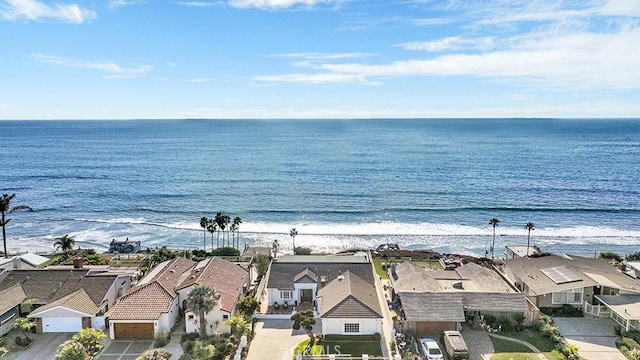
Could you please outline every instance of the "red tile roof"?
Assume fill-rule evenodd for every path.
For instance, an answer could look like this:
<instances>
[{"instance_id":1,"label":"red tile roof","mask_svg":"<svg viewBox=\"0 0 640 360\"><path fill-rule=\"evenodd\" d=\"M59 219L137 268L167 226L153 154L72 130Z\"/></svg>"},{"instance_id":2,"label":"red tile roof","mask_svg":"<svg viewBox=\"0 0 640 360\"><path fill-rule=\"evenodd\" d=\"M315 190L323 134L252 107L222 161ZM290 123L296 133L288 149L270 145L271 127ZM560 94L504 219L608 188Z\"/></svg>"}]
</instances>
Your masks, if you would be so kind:
<instances>
[{"instance_id":1,"label":"red tile roof","mask_svg":"<svg viewBox=\"0 0 640 360\"><path fill-rule=\"evenodd\" d=\"M189 274L176 288L177 290L186 288L196 284L209 286L221 295L221 309L230 313L238 298L242 295L245 282L249 272L236 264L218 257L206 259L205 260L191 270Z\"/></svg>"}]
</instances>

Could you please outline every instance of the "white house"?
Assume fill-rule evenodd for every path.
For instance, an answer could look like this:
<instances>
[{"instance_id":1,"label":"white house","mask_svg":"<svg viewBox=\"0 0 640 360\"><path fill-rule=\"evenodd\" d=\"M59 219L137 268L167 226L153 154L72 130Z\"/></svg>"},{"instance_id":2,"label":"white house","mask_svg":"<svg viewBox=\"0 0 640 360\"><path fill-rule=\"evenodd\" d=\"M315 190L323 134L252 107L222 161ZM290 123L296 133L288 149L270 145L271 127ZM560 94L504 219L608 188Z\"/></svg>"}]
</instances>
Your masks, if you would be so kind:
<instances>
[{"instance_id":1,"label":"white house","mask_svg":"<svg viewBox=\"0 0 640 360\"><path fill-rule=\"evenodd\" d=\"M245 294L250 281L249 272L241 266L218 257L213 257L199 262L176 288L181 306L185 313L185 329L187 333L198 332L200 328L198 315L191 312L186 308L186 298L195 285L206 285L214 290L219 296L215 309L205 315L207 325L207 333L212 336L217 331L224 333L230 332L230 327L224 323L235 314L237 301Z\"/></svg>"},{"instance_id":2,"label":"white house","mask_svg":"<svg viewBox=\"0 0 640 360\"><path fill-rule=\"evenodd\" d=\"M305 256L282 256L276 261L272 261L267 281L266 290L269 308L292 308L301 304L314 307L318 290L326 285L334 279L348 271L369 283L374 284L373 271L372 265L366 256L339 256L335 255L321 256L309 255Z\"/></svg>"},{"instance_id":3,"label":"white house","mask_svg":"<svg viewBox=\"0 0 640 360\"><path fill-rule=\"evenodd\" d=\"M323 335L329 334L358 335L382 333L382 321L383 317L379 299L374 285L366 282L347 270L345 273L337 277L318 291L318 305L322 326Z\"/></svg>"},{"instance_id":4,"label":"white house","mask_svg":"<svg viewBox=\"0 0 640 360\"><path fill-rule=\"evenodd\" d=\"M50 260L50 259L36 254L30 253L26 253L24 254L15 256L8 258L4 258L0 259L0 269L30 270L34 269Z\"/></svg>"},{"instance_id":5,"label":"white house","mask_svg":"<svg viewBox=\"0 0 640 360\"><path fill-rule=\"evenodd\" d=\"M84 328L88 328L92 327L92 320L97 314L99 309L83 288L75 292L57 300L40 307L31 312L27 317L35 319L36 323L36 330L38 333L61 332L67 332L74 333Z\"/></svg>"},{"instance_id":6,"label":"white house","mask_svg":"<svg viewBox=\"0 0 640 360\"><path fill-rule=\"evenodd\" d=\"M75 332L84 327L102 328L105 326L103 314L122 292L129 288L130 282L128 275L115 275L105 272L98 274L93 274L85 269L69 269L65 270L13 270L3 272L0 276L0 290L5 290L14 286L20 286L25 295L25 300L20 306L20 311L35 319L37 332Z\"/></svg>"}]
</instances>

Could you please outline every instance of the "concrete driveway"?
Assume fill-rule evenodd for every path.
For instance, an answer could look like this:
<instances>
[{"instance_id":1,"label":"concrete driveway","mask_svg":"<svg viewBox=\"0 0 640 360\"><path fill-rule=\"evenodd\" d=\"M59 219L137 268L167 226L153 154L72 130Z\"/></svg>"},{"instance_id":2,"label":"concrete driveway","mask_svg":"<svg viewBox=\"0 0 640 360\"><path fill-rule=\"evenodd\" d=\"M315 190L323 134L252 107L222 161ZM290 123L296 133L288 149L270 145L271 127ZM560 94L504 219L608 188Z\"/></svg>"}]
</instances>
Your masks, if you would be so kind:
<instances>
[{"instance_id":1,"label":"concrete driveway","mask_svg":"<svg viewBox=\"0 0 640 360\"><path fill-rule=\"evenodd\" d=\"M154 341L146 340L112 340L95 359L101 360L134 360L144 352L152 347Z\"/></svg>"},{"instance_id":2,"label":"concrete driveway","mask_svg":"<svg viewBox=\"0 0 640 360\"><path fill-rule=\"evenodd\" d=\"M570 344L575 344L578 348L579 354L588 360L626 360L625 356L615 347L615 340L619 337L614 334L614 327L615 323L612 319L588 318L573 318L555 317L554 320L561 333Z\"/></svg>"},{"instance_id":3,"label":"concrete driveway","mask_svg":"<svg viewBox=\"0 0 640 360\"><path fill-rule=\"evenodd\" d=\"M293 330L292 327L293 322L291 320L269 319L263 319L255 324L255 334L254 338L251 342L247 358L247 360L262 360L266 359L275 360L289 360L293 359L295 347L301 342L308 338L304 330ZM318 324L313 328L316 334L321 333L321 326L318 320Z\"/></svg>"},{"instance_id":4,"label":"concrete driveway","mask_svg":"<svg viewBox=\"0 0 640 360\"><path fill-rule=\"evenodd\" d=\"M11 351L3 357L3 360L25 360L48 359L53 359L57 351L58 346L68 340L74 334L68 333L48 333L44 334L32 334L28 335L34 340L27 348L21 348L17 346L11 346L11 349L16 351ZM17 335L23 337L22 333L14 329L7 334L8 341L12 342Z\"/></svg>"}]
</instances>

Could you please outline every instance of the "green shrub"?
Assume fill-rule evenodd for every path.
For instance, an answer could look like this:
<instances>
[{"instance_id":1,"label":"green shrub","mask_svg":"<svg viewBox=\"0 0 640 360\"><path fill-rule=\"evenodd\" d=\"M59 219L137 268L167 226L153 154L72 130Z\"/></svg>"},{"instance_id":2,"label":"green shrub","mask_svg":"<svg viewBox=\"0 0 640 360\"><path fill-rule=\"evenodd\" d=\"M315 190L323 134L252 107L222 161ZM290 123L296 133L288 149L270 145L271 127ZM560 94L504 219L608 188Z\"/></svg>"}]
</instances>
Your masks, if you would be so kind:
<instances>
[{"instance_id":1,"label":"green shrub","mask_svg":"<svg viewBox=\"0 0 640 360\"><path fill-rule=\"evenodd\" d=\"M212 256L238 256L240 255L240 251L232 247L221 247L213 250L211 253Z\"/></svg>"},{"instance_id":2,"label":"green shrub","mask_svg":"<svg viewBox=\"0 0 640 360\"><path fill-rule=\"evenodd\" d=\"M632 338L627 337L623 337L623 341L626 346L630 349L640 349L640 345L637 341Z\"/></svg>"},{"instance_id":3,"label":"green shrub","mask_svg":"<svg viewBox=\"0 0 640 360\"><path fill-rule=\"evenodd\" d=\"M640 331L636 330L631 330L633 331L627 331L622 334L623 336L624 337L632 339L637 342L640 343Z\"/></svg>"},{"instance_id":4,"label":"green shrub","mask_svg":"<svg viewBox=\"0 0 640 360\"><path fill-rule=\"evenodd\" d=\"M166 346L170 341L170 336L168 332L167 331L163 331L161 332L155 336L154 348L158 348Z\"/></svg>"},{"instance_id":5,"label":"green shrub","mask_svg":"<svg viewBox=\"0 0 640 360\"><path fill-rule=\"evenodd\" d=\"M295 255L311 255L312 251L312 249L307 247L296 247L294 250Z\"/></svg>"},{"instance_id":6,"label":"green shrub","mask_svg":"<svg viewBox=\"0 0 640 360\"><path fill-rule=\"evenodd\" d=\"M505 317L501 317L498 322L501 329L503 331L509 332L513 330L513 324L510 319L509 319Z\"/></svg>"},{"instance_id":7,"label":"green shrub","mask_svg":"<svg viewBox=\"0 0 640 360\"><path fill-rule=\"evenodd\" d=\"M375 333L373 336L373 340L376 341L380 341L381 337L380 333Z\"/></svg>"}]
</instances>

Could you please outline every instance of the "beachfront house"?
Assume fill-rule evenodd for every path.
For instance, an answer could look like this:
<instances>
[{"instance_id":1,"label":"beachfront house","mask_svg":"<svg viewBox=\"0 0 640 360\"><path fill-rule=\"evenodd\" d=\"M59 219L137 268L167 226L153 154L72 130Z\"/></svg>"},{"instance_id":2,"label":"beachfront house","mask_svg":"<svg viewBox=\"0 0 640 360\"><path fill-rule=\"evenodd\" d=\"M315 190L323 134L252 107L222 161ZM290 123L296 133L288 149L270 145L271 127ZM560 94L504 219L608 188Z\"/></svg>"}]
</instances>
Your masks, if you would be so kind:
<instances>
[{"instance_id":1,"label":"beachfront house","mask_svg":"<svg viewBox=\"0 0 640 360\"><path fill-rule=\"evenodd\" d=\"M50 259L39 255L30 253L19 255L7 258L0 258L0 269L17 270L32 270L37 268L50 260Z\"/></svg>"},{"instance_id":2,"label":"beachfront house","mask_svg":"<svg viewBox=\"0 0 640 360\"><path fill-rule=\"evenodd\" d=\"M6 291L19 286L26 295L20 306L20 312L35 320L37 333L60 332L68 332L72 333L88 327L100 329L105 326L104 313L115 303L118 296L128 289L130 282L129 275L117 275L106 272L99 272L83 269L71 270L18 270L6 271L0 274L0 291Z\"/></svg>"},{"instance_id":3,"label":"beachfront house","mask_svg":"<svg viewBox=\"0 0 640 360\"><path fill-rule=\"evenodd\" d=\"M640 317L640 280L627 276L606 261L600 259L588 258L571 255L549 255L536 258L525 258L506 260L500 269L512 283L523 291L531 301L539 307L559 307L567 305L582 309L586 313L601 317L610 317L625 328L638 328Z\"/></svg>"},{"instance_id":4,"label":"beachfront house","mask_svg":"<svg viewBox=\"0 0 640 360\"><path fill-rule=\"evenodd\" d=\"M285 255L272 262L267 277L266 292L268 304L267 313L290 313L295 308L299 310L313 309L317 312L316 299L319 290L332 281L348 271L370 284L374 285L373 270L371 263L366 255L356 256L329 255L325 256L313 255L299 256Z\"/></svg>"},{"instance_id":5,"label":"beachfront house","mask_svg":"<svg viewBox=\"0 0 640 360\"><path fill-rule=\"evenodd\" d=\"M202 260L192 268L184 279L176 288L181 306L185 313L185 328L187 333L194 333L199 331L199 316L186 309L186 298L195 285L206 285L214 290L220 296L214 310L204 315L207 325L207 334L212 335L217 332L228 333L232 330L224 323L235 315L237 302L246 293L250 280L249 271L237 264L218 257Z\"/></svg>"},{"instance_id":6,"label":"beachfront house","mask_svg":"<svg viewBox=\"0 0 640 360\"><path fill-rule=\"evenodd\" d=\"M535 310L527 301L525 295L517 291L493 270L473 263L467 263L453 270L428 269L407 262L393 265L390 270L390 276L395 300L398 305L398 315L394 326L401 331L412 331L418 336L437 336L446 330L459 330L462 323L487 314L513 319L516 314L524 315L527 323L531 323L536 314Z\"/></svg>"}]
</instances>

